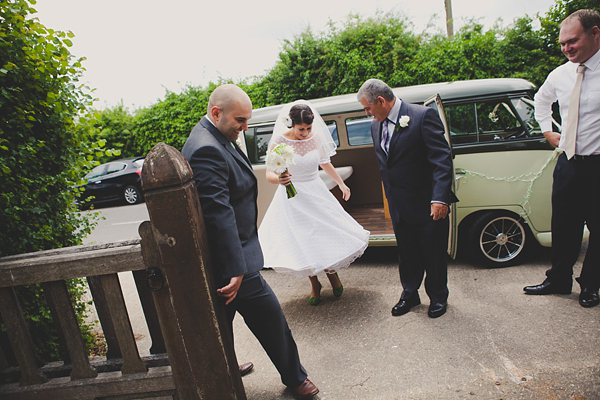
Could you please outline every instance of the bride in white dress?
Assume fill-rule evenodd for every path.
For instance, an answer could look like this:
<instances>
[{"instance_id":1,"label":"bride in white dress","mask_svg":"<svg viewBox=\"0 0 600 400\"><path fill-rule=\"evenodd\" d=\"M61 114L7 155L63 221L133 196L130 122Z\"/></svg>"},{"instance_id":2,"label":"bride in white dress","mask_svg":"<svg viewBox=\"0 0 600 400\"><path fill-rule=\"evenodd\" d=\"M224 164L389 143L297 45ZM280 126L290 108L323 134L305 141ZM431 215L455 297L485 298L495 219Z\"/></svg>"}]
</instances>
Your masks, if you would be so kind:
<instances>
[{"instance_id":1,"label":"bride in white dress","mask_svg":"<svg viewBox=\"0 0 600 400\"><path fill-rule=\"evenodd\" d=\"M351 264L354 260L362 255L368 244L369 232L363 229L343 208L319 176L319 165L338 185L346 202L350 197L350 191L330 162L330 157L334 155L336 146L326 125L316 110L306 101L300 100L283 107L276 121L272 137L269 143L269 151L283 142L294 149L293 164L288 167L289 172L279 175L267 169L266 176L268 181L279 186L259 228L259 237L264 254L265 266L276 271L310 278L312 289L308 304L317 305L320 301L320 292L322 287L316 275L325 272L331 284L335 297L341 297L343 286L336 271ZM292 181L297 193L294 197L288 198L285 188Z\"/></svg>"}]
</instances>

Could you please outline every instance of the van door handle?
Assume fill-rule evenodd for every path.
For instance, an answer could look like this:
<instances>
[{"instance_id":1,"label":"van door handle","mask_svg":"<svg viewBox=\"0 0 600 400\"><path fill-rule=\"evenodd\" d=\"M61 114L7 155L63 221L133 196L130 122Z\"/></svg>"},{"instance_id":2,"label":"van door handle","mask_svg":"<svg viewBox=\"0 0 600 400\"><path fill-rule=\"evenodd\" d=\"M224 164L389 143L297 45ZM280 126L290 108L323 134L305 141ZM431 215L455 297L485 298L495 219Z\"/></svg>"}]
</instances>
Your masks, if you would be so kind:
<instances>
[{"instance_id":1,"label":"van door handle","mask_svg":"<svg viewBox=\"0 0 600 400\"><path fill-rule=\"evenodd\" d=\"M455 169L455 175L464 175L466 174L466 170L462 169Z\"/></svg>"}]
</instances>

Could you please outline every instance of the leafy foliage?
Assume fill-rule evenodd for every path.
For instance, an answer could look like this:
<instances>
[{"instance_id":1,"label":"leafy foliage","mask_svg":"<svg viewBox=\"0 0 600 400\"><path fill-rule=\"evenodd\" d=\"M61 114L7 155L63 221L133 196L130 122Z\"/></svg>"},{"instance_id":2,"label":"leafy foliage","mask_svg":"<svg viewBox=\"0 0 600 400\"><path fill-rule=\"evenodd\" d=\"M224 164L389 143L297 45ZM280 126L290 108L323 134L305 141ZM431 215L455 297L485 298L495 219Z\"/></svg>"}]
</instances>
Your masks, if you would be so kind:
<instances>
[{"instance_id":1,"label":"leafy foliage","mask_svg":"<svg viewBox=\"0 0 600 400\"><path fill-rule=\"evenodd\" d=\"M78 82L83 70L82 59L74 59L68 49L72 44L73 33L50 30L29 15L36 12L29 4L35 4L35 0L0 0L0 124L0 227L0 256L36 251L80 244L82 238L90 232L94 224L93 220L79 214L75 204L75 193L71 188L76 184L89 161L86 156L90 153L89 138L76 130L74 119L91 103L91 97ZM41 291L36 285L18 290L34 336L39 337L40 345L49 343L48 338L54 330L44 304L40 301ZM76 302L80 301L82 292L80 282L70 282L71 292ZM55 354L55 349L49 347L38 349L45 355Z\"/></svg>"},{"instance_id":2,"label":"leafy foliage","mask_svg":"<svg viewBox=\"0 0 600 400\"><path fill-rule=\"evenodd\" d=\"M134 130L133 155L145 155L155 145L160 142L164 142L178 149L182 148L189 133L206 112L210 94L219 85L211 84L206 90L201 88L187 86L181 94L169 93L165 99L150 107L139 111L133 121Z\"/></svg>"},{"instance_id":3,"label":"leafy foliage","mask_svg":"<svg viewBox=\"0 0 600 400\"><path fill-rule=\"evenodd\" d=\"M300 98L309 99L355 92L366 79L373 77L380 78L392 86L400 86L449 81L501 77L521 77L541 86L550 71L565 61L557 42L560 21L578 8L598 8L597 0L558 0L545 16L526 16L517 19L507 28L496 26L486 31L480 23L470 20L451 40L441 34L413 34L409 20L394 13L381 13L370 19L351 14L340 25L330 22L326 32L316 34L308 28L290 40L284 40L277 63L266 74L238 83L249 95L255 108L289 102ZM168 93L164 100L131 115L121 106L102 112L90 129L97 131L94 137L106 140L107 146L122 150L122 156L136 156L145 154L157 143L161 141L180 149L192 128L205 113L208 98L216 86L225 82L211 83L206 88L188 86L180 93Z\"/></svg>"}]
</instances>

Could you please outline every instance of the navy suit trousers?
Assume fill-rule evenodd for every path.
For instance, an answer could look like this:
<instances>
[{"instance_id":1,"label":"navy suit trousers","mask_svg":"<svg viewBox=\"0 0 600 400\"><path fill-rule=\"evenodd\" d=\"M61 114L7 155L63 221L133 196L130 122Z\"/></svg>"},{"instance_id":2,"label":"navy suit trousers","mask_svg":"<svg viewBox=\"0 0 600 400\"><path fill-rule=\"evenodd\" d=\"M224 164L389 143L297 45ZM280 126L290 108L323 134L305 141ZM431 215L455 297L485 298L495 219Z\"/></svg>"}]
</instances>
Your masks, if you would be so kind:
<instances>
[{"instance_id":1,"label":"navy suit trousers","mask_svg":"<svg viewBox=\"0 0 600 400\"><path fill-rule=\"evenodd\" d=\"M259 272L255 272L245 276L237 296L226 308L228 320L233 333L232 324L236 311L241 314L247 326L259 341L281 376L282 383L291 388L297 387L307 378L307 374L300 361L297 347L278 300L275 294Z\"/></svg>"}]
</instances>

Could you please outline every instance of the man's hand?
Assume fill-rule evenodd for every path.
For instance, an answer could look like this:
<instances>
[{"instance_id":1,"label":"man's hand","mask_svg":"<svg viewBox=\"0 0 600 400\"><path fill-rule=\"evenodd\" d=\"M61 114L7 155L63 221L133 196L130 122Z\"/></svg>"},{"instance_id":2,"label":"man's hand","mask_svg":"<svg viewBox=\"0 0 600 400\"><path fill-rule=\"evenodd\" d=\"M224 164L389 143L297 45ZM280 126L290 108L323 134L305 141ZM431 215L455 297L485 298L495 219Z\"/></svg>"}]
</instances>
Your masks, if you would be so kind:
<instances>
[{"instance_id":1,"label":"man's hand","mask_svg":"<svg viewBox=\"0 0 600 400\"><path fill-rule=\"evenodd\" d=\"M545 132L544 131L544 136L551 145L556 148L559 144L560 138L561 137L560 133L549 131Z\"/></svg>"},{"instance_id":2,"label":"man's hand","mask_svg":"<svg viewBox=\"0 0 600 400\"><path fill-rule=\"evenodd\" d=\"M445 219L448 214L448 206L444 204L440 203L431 203L431 212L430 216L432 216L434 221L436 221L440 219Z\"/></svg>"},{"instance_id":3,"label":"man's hand","mask_svg":"<svg viewBox=\"0 0 600 400\"><path fill-rule=\"evenodd\" d=\"M239 275L241 276L236 276L231 278L229 284L217 290L217 294L222 297L226 298L226 305L227 305L234 300L242 283L243 275Z\"/></svg>"}]
</instances>

